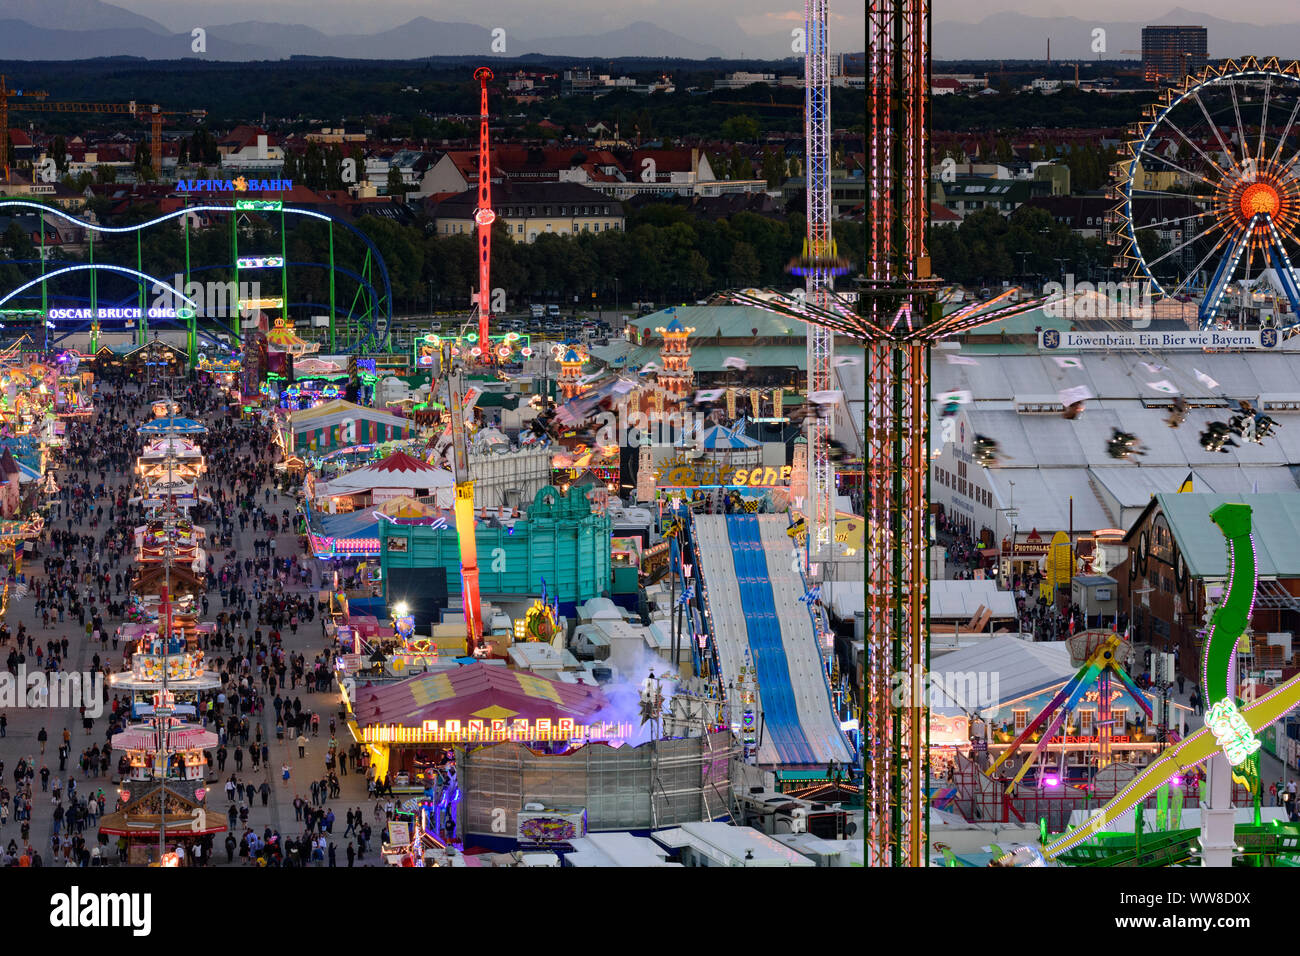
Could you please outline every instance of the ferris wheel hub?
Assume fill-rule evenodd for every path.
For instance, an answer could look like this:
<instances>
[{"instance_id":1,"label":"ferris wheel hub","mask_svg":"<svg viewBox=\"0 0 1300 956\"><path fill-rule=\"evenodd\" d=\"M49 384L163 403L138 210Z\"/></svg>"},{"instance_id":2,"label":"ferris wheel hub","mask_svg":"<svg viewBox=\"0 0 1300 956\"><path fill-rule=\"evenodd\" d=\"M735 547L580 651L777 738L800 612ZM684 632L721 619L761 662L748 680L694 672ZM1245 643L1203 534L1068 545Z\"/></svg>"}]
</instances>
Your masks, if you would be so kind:
<instances>
[{"instance_id":1,"label":"ferris wheel hub","mask_svg":"<svg viewBox=\"0 0 1300 956\"><path fill-rule=\"evenodd\" d=\"M1239 212L1244 222L1249 222L1256 214L1264 214L1275 220L1281 208L1281 196L1278 190L1272 183L1265 181L1257 181L1246 186L1241 192L1238 203Z\"/></svg>"}]
</instances>

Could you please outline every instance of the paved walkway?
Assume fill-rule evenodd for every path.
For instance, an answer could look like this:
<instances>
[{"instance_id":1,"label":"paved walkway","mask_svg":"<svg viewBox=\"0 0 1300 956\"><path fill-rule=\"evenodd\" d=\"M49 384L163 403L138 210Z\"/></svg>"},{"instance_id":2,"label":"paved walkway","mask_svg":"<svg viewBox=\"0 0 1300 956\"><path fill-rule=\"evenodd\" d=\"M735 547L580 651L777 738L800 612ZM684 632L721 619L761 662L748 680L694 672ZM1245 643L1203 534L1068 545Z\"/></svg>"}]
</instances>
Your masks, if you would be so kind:
<instances>
[{"instance_id":1,"label":"paved walkway","mask_svg":"<svg viewBox=\"0 0 1300 956\"><path fill-rule=\"evenodd\" d=\"M223 786L233 771L240 782L252 782L258 789L264 779L272 785L267 807L258 796L250 808L248 825L260 836L267 825L287 839L302 836L302 822L296 821L292 802L297 793L309 800L312 775L323 775L330 717L337 714L341 705L339 692L313 693L300 686L288 694L300 697L304 709L321 714L320 736L311 739L302 759L291 739L275 740L274 710L268 702L259 720L270 750L268 763L255 773L246 755L242 773L234 771L234 742L229 742L225 773L213 770L206 802L209 818L225 815L230 805ZM36 767L49 766L52 780L59 778L65 781L74 773L79 794L103 788L110 813L116 802L116 752L109 776L86 776L78 768L79 754L94 743L104 747L108 725L107 709L87 734L76 710L6 708L7 726L0 748L5 784L13 791L13 772L20 757L34 757ZM96 654L114 670L120 666L121 650L114 651L111 644L92 645L74 616L43 629L32 594L10 603L6 619L14 635L22 621L39 646L51 638L69 638L68 671L89 671ZM341 798L324 802L337 816L329 840L337 845L337 866L347 866L346 849L352 837L343 837L347 808L360 808L373 829L370 848L357 866L380 864L378 850L384 825L374 817L374 802L366 799L365 776L350 772L340 776ZM49 793L41 793L39 772L34 781L30 843L50 865L53 801ZM314 621L301 623L295 636L286 626L281 638L286 654L301 652L309 663L326 646L319 615ZM236 522L235 547L241 558L253 555L254 531L240 532ZM69 769L60 773L56 753L65 727L71 734ZM299 546L296 533L278 533L275 552L280 556L292 555ZM11 813L7 823L0 826L0 846L12 839L21 847L20 826ZM296 506L291 497L274 494L267 510L277 515ZM227 865L223 833L214 840L213 864ZM208 592L210 619L222 609L219 589ZM340 721L335 738L343 751L354 741ZM28 576L41 573L41 558L27 563ZM49 736L43 756L36 736L43 727ZM88 826L83 835L92 847L96 841L96 829ZM288 785L281 780L281 765L287 763L292 771ZM249 629L237 628L234 634L248 636L257 625L255 615ZM110 633L120 621L105 618ZM312 595L319 577L313 563ZM236 823L235 837L241 836L244 828ZM67 472L57 474L61 484ZM234 865L241 865L236 851ZM126 561L120 566L126 576Z\"/></svg>"}]
</instances>

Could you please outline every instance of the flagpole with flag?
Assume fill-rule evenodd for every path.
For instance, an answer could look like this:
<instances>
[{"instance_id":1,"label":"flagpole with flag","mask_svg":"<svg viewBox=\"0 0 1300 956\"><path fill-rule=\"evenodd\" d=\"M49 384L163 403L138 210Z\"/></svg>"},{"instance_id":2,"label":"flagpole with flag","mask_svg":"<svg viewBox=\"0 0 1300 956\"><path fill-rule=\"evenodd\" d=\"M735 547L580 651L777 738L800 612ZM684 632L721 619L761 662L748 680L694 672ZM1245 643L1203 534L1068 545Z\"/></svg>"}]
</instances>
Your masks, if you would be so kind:
<instances>
[{"instance_id":1,"label":"flagpole with flag","mask_svg":"<svg viewBox=\"0 0 1300 956\"><path fill-rule=\"evenodd\" d=\"M1194 491L1193 484L1193 472L1190 470L1187 476L1177 489L1177 493L1191 493Z\"/></svg>"}]
</instances>

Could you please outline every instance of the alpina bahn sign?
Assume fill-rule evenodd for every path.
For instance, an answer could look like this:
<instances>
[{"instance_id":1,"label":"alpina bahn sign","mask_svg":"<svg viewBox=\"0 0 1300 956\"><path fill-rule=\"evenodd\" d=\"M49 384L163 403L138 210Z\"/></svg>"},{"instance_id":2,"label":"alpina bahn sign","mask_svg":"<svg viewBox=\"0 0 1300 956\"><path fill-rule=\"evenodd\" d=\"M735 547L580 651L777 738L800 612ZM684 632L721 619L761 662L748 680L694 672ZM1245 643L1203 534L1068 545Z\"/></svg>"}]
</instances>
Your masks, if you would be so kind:
<instances>
[{"instance_id":1,"label":"alpina bahn sign","mask_svg":"<svg viewBox=\"0 0 1300 956\"><path fill-rule=\"evenodd\" d=\"M177 181L177 192L283 192L293 190L293 180L269 180L247 179L240 177L234 180L187 180Z\"/></svg>"}]
</instances>

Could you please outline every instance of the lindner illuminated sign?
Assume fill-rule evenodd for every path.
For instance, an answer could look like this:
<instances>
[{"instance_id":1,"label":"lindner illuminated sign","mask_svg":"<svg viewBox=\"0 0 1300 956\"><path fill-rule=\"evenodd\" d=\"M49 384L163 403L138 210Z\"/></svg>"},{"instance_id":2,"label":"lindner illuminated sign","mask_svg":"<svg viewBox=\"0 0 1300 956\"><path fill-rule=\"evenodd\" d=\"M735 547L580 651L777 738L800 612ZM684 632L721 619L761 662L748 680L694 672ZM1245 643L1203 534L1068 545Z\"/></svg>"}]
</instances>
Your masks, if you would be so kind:
<instances>
[{"instance_id":1,"label":"lindner illuminated sign","mask_svg":"<svg viewBox=\"0 0 1300 956\"><path fill-rule=\"evenodd\" d=\"M234 208L238 211L261 211L276 212L282 210L282 202L278 200L236 200Z\"/></svg>"},{"instance_id":2,"label":"lindner illuminated sign","mask_svg":"<svg viewBox=\"0 0 1300 956\"><path fill-rule=\"evenodd\" d=\"M283 308L284 302L283 298L276 297L274 298L257 298L240 300L239 305L241 311L252 311L262 309L278 309Z\"/></svg>"},{"instance_id":3,"label":"lindner illuminated sign","mask_svg":"<svg viewBox=\"0 0 1300 956\"><path fill-rule=\"evenodd\" d=\"M176 188L178 192L280 192L293 190L292 180L250 180L243 177L239 177L233 180L179 180Z\"/></svg>"},{"instance_id":4,"label":"lindner illuminated sign","mask_svg":"<svg viewBox=\"0 0 1300 956\"><path fill-rule=\"evenodd\" d=\"M578 724L570 718L555 719L540 718L532 721L526 719L506 720L470 720L424 721L420 728L391 725L362 728L362 742L381 744L485 743L506 741L527 742L620 739L630 737L634 730L631 724L615 723Z\"/></svg>"},{"instance_id":5,"label":"lindner illuminated sign","mask_svg":"<svg viewBox=\"0 0 1300 956\"><path fill-rule=\"evenodd\" d=\"M1230 763L1235 766L1241 764L1252 754L1260 749L1261 743L1253 734L1250 727L1231 699L1223 698L1213 705L1206 715L1206 724L1211 730Z\"/></svg>"}]
</instances>

